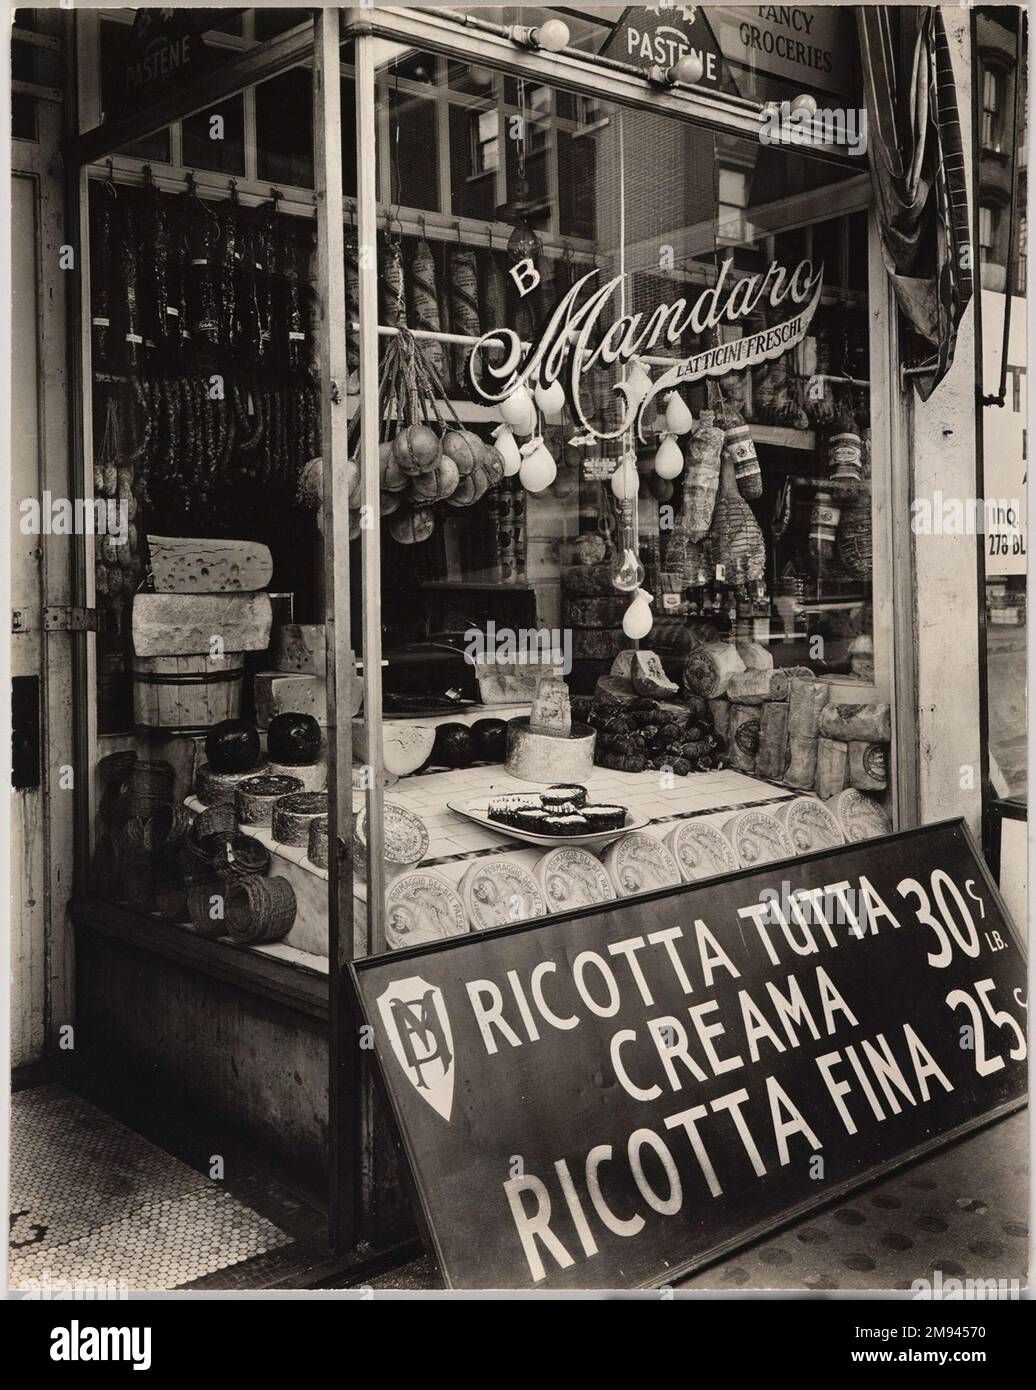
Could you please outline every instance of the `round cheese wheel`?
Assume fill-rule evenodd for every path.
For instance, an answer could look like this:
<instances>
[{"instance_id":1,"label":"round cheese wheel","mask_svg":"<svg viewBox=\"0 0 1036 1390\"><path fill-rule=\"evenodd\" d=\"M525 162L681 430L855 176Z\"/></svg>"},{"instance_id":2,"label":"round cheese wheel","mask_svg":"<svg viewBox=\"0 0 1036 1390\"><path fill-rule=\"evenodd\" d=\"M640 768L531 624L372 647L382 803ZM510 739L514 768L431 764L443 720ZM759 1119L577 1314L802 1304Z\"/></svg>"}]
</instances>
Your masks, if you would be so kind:
<instances>
[{"instance_id":1,"label":"round cheese wheel","mask_svg":"<svg viewBox=\"0 0 1036 1390\"><path fill-rule=\"evenodd\" d=\"M506 856L495 856L474 861L459 886L473 930L482 930L505 926L521 921L546 915L546 903L539 885L531 873L520 863Z\"/></svg>"},{"instance_id":2,"label":"round cheese wheel","mask_svg":"<svg viewBox=\"0 0 1036 1390\"><path fill-rule=\"evenodd\" d=\"M304 790L299 778L288 776L262 776L252 776L238 786L235 793L235 804L238 820L243 824L257 826L271 826L274 805L280 797Z\"/></svg>"},{"instance_id":3,"label":"round cheese wheel","mask_svg":"<svg viewBox=\"0 0 1036 1390\"><path fill-rule=\"evenodd\" d=\"M613 883L617 896L622 897L654 891L680 883L680 869L667 847L654 836L634 830L609 846L604 855L603 862Z\"/></svg>"},{"instance_id":4,"label":"round cheese wheel","mask_svg":"<svg viewBox=\"0 0 1036 1390\"><path fill-rule=\"evenodd\" d=\"M383 832L382 853L387 869L392 872L415 868L427 853L429 836L426 826L420 817L406 808L387 801L383 807ZM354 858L354 869L361 876L365 875L367 852L367 812L365 807L356 819L354 831L357 852Z\"/></svg>"},{"instance_id":5,"label":"round cheese wheel","mask_svg":"<svg viewBox=\"0 0 1036 1390\"><path fill-rule=\"evenodd\" d=\"M327 764L322 761L308 765L297 765L286 763L280 763L269 760L264 770L270 775L283 775L295 777L302 782L303 790L307 792L320 792L326 790L327 780Z\"/></svg>"},{"instance_id":6,"label":"round cheese wheel","mask_svg":"<svg viewBox=\"0 0 1036 1390\"><path fill-rule=\"evenodd\" d=\"M839 793L833 800L833 810L843 831L847 843L854 843L890 833L892 828L888 815L878 801L853 788L849 788Z\"/></svg>"},{"instance_id":7,"label":"round cheese wheel","mask_svg":"<svg viewBox=\"0 0 1036 1390\"><path fill-rule=\"evenodd\" d=\"M679 866L684 881L693 882L738 870L739 864L731 845L717 825L704 820L690 819L680 823L666 836L666 844Z\"/></svg>"},{"instance_id":8,"label":"round cheese wheel","mask_svg":"<svg viewBox=\"0 0 1036 1390\"><path fill-rule=\"evenodd\" d=\"M319 816L311 820L308 831L308 857L311 863L326 870L329 866L329 846L328 820L326 816Z\"/></svg>"},{"instance_id":9,"label":"round cheese wheel","mask_svg":"<svg viewBox=\"0 0 1036 1390\"><path fill-rule=\"evenodd\" d=\"M308 845L309 825L318 817L326 817L328 809L328 798L326 792L315 792L299 791L282 797L275 803L272 813L272 834L276 842L291 846Z\"/></svg>"},{"instance_id":10,"label":"round cheese wheel","mask_svg":"<svg viewBox=\"0 0 1036 1390\"><path fill-rule=\"evenodd\" d=\"M467 913L459 895L447 881L435 873L419 870L403 874L394 880L386 893L386 943L391 950L422 945L466 933L468 929Z\"/></svg>"},{"instance_id":11,"label":"round cheese wheel","mask_svg":"<svg viewBox=\"0 0 1036 1390\"><path fill-rule=\"evenodd\" d=\"M212 768L210 764L204 764L198 768L195 778L195 790L200 800L208 806L234 800L236 790L245 781L252 779L265 769L265 765L261 760L259 765L249 770L234 772L219 772Z\"/></svg>"},{"instance_id":12,"label":"round cheese wheel","mask_svg":"<svg viewBox=\"0 0 1036 1390\"><path fill-rule=\"evenodd\" d=\"M774 814L786 830L796 853L806 853L817 850L829 849L844 843L845 837L838 819L824 802L814 796L802 796L794 798L778 807Z\"/></svg>"},{"instance_id":13,"label":"round cheese wheel","mask_svg":"<svg viewBox=\"0 0 1036 1390\"><path fill-rule=\"evenodd\" d=\"M774 816L757 809L750 809L739 813L725 824L724 829L742 868L753 868L763 864L794 857L795 851L785 829Z\"/></svg>"},{"instance_id":14,"label":"round cheese wheel","mask_svg":"<svg viewBox=\"0 0 1036 1390\"><path fill-rule=\"evenodd\" d=\"M538 862L536 872L549 912L556 913L593 906L614 900L616 894L607 870L595 856L578 846L568 847L562 846L546 852Z\"/></svg>"}]
</instances>

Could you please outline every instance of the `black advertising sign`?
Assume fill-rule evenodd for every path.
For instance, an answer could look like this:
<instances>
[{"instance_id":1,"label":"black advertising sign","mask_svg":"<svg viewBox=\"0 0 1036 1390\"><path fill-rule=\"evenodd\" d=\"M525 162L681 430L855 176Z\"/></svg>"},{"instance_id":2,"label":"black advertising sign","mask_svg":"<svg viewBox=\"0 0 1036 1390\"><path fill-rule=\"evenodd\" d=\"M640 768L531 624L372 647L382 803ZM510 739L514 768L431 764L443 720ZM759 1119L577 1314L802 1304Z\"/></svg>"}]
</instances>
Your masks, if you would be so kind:
<instances>
[{"instance_id":1,"label":"black advertising sign","mask_svg":"<svg viewBox=\"0 0 1036 1390\"><path fill-rule=\"evenodd\" d=\"M603 55L649 71L656 67L666 71L687 55L696 56L702 64L701 86L718 88L727 75L723 67L723 59L708 22L700 7L673 4L653 8L637 6L629 7L623 12L601 51Z\"/></svg>"},{"instance_id":2,"label":"black advertising sign","mask_svg":"<svg viewBox=\"0 0 1036 1390\"><path fill-rule=\"evenodd\" d=\"M202 34L238 11L232 9L186 10L153 8L136 10L133 25L119 33L117 53L112 58L112 81L108 116L121 116L136 111L170 88L198 75L212 66L217 56L204 43Z\"/></svg>"},{"instance_id":3,"label":"black advertising sign","mask_svg":"<svg viewBox=\"0 0 1036 1390\"><path fill-rule=\"evenodd\" d=\"M932 826L610 905L360 961L352 973L433 1248L451 1287L592 1288L665 1283L1024 1101L1027 989L1024 953L962 820Z\"/></svg>"}]
</instances>

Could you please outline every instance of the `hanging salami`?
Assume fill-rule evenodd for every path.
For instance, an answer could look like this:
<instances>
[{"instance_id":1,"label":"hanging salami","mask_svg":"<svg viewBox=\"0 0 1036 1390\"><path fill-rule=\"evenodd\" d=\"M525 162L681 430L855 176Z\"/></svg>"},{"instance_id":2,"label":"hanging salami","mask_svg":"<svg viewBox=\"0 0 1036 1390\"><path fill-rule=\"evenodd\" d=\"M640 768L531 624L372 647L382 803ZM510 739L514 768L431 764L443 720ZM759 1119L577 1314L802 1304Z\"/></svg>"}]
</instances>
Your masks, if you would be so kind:
<instances>
[{"instance_id":1,"label":"hanging salami","mask_svg":"<svg viewBox=\"0 0 1036 1390\"><path fill-rule=\"evenodd\" d=\"M449 283L451 331L469 337L478 338L481 334L478 301L478 278L476 258L474 251L457 249L451 254L449 268ZM453 350L454 382L459 393L468 394L467 366L470 356L470 348L457 345Z\"/></svg>"},{"instance_id":2,"label":"hanging salami","mask_svg":"<svg viewBox=\"0 0 1036 1390\"><path fill-rule=\"evenodd\" d=\"M411 265L411 296L414 312L413 326L420 330L437 333L442 331L439 302L437 289L435 260L428 242L422 239L418 244ZM426 341L423 345L425 356L440 378L444 378L446 373L444 352L441 344L433 341Z\"/></svg>"}]
</instances>

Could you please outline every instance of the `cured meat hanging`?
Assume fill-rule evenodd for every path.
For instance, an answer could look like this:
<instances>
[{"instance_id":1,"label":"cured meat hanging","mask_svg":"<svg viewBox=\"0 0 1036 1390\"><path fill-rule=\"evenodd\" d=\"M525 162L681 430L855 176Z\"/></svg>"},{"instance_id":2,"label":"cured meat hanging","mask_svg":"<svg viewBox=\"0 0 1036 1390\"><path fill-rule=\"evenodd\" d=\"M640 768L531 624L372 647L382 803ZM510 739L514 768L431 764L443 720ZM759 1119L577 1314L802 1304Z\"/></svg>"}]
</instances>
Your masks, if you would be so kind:
<instances>
[{"instance_id":1,"label":"cured meat hanging","mask_svg":"<svg viewBox=\"0 0 1036 1390\"><path fill-rule=\"evenodd\" d=\"M438 333L442 331L439 302L436 281L436 269L434 257L427 241L422 239L416 249L411 266L411 293L415 326L419 329ZM428 362L441 381L446 375L445 356L441 343L427 342L423 346Z\"/></svg>"}]
</instances>

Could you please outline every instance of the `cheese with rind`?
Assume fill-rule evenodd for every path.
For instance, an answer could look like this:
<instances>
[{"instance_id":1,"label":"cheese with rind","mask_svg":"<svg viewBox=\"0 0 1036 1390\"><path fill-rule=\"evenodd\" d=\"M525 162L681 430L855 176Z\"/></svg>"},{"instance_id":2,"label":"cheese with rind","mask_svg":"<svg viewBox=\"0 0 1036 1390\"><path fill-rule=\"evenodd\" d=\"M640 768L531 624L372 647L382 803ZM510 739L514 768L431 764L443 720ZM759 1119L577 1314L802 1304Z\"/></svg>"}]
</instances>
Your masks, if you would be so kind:
<instances>
[{"instance_id":1,"label":"cheese with rind","mask_svg":"<svg viewBox=\"0 0 1036 1390\"><path fill-rule=\"evenodd\" d=\"M268 646L272 625L272 606L267 593L243 594L168 594L138 593L134 598L131 624L134 653L140 657L213 654L221 656L227 652L262 651Z\"/></svg>"},{"instance_id":2,"label":"cheese with rind","mask_svg":"<svg viewBox=\"0 0 1036 1390\"><path fill-rule=\"evenodd\" d=\"M150 535L147 537L151 572L156 593L186 595L193 594L252 593L267 588L273 573L273 563L270 548L259 542L230 539L204 539Z\"/></svg>"},{"instance_id":3,"label":"cheese with rind","mask_svg":"<svg viewBox=\"0 0 1036 1390\"><path fill-rule=\"evenodd\" d=\"M294 674L266 671L257 673L254 679L256 721L259 727L266 728L276 715L285 713L310 714L322 725L327 725L326 688L323 677L306 674Z\"/></svg>"}]
</instances>

